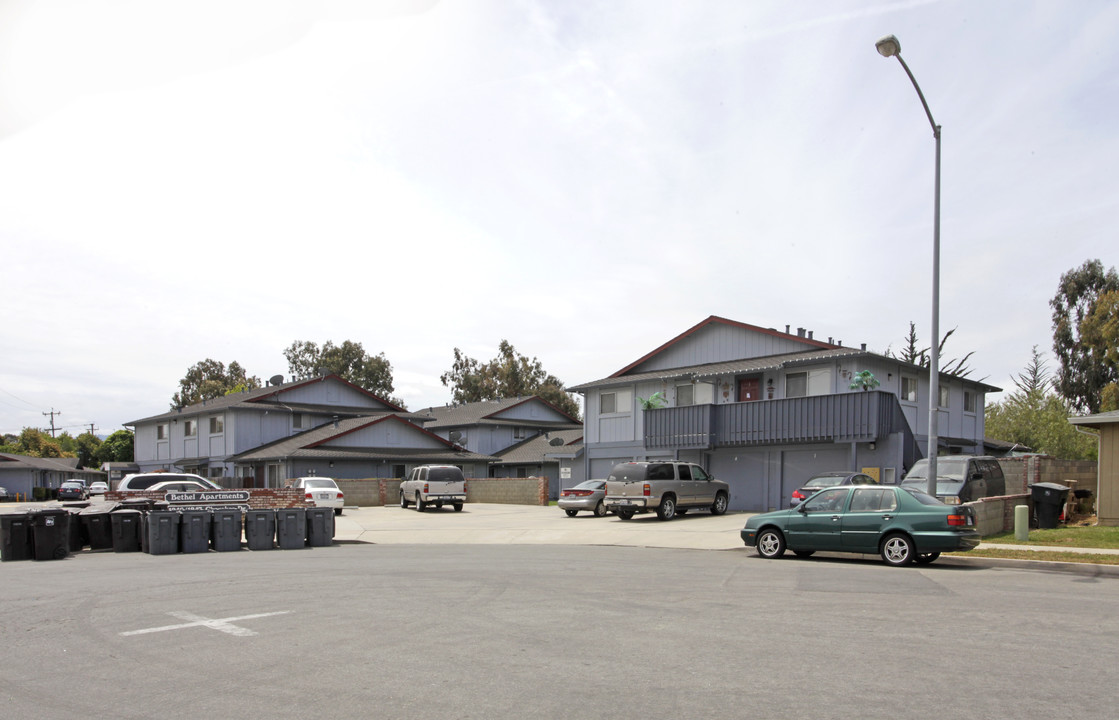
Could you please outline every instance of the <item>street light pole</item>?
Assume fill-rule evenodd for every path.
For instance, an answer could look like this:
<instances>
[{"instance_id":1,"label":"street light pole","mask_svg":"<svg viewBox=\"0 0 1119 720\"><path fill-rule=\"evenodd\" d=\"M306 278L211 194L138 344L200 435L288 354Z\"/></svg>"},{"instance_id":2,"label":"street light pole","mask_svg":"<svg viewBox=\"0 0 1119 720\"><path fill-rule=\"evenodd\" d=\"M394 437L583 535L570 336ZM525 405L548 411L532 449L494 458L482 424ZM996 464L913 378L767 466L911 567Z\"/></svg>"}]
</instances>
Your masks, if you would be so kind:
<instances>
[{"instance_id":1,"label":"street light pole","mask_svg":"<svg viewBox=\"0 0 1119 720\"><path fill-rule=\"evenodd\" d=\"M931 343L930 354L928 460L927 493L935 497L937 484L937 456L939 444L938 427L939 383L939 295L940 253L940 197L941 157L941 126L936 123L923 94L913 74L901 56L900 43L894 35L887 35L876 42L876 49L884 57L896 57L911 81L918 95L932 128L935 141L935 172L932 283Z\"/></svg>"}]
</instances>

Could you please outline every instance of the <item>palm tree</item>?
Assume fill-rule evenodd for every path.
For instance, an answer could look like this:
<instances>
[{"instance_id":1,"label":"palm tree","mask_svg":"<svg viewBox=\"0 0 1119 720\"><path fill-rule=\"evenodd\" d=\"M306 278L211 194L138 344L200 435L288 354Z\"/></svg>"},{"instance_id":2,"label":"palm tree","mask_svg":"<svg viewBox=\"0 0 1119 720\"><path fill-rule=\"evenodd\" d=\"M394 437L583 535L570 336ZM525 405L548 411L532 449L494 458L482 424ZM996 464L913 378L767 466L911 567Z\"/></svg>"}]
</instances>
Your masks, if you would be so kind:
<instances>
[{"instance_id":1,"label":"palm tree","mask_svg":"<svg viewBox=\"0 0 1119 720\"><path fill-rule=\"evenodd\" d=\"M881 383L874 377L873 373L867 370L863 370L854 375L849 387L851 390L862 389L864 392L879 387Z\"/></svg>"}]
</instances>

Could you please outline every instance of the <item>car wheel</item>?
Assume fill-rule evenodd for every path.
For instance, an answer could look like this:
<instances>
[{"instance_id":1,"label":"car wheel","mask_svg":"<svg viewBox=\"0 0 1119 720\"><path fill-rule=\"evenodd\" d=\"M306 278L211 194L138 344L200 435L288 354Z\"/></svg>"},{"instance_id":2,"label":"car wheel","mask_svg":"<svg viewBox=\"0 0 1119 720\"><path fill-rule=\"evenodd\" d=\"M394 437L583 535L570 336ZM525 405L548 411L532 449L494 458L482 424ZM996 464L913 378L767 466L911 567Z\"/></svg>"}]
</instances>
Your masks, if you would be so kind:
<instances>
[{"instance_id":1,"label":"car wheel","mask_svg":"<svg viewBox=\"0 0 1119 720\"><path fill-rule=\"evenodd\" d=\"M461 512L463 508L463 504L461 503L454 503L453 508L455 512Z\"/></svg>"},{"instance_id":2,"label":"car wheel","mask_svg":"<svg viewBox=\"0 0 1119 720\"><path fill-rule=\"evenodd\" d=\"M403 491L400 494L400 508L408 508L409 504Z\"/></svg>"},{"instance_id":3,"label":"car wheel","mask_svg":"<svg viewBox=\"0 0 1119 720\"><path fill-rule=\"evenodd\" d=\"M906 566L914 560L916 553L912 542L907 536L900 534L893 534L883 540L880 553L883 561L892 566Z\"/></svg>"},{"instance_id":4,"label":"car wheel","mask_svg":"<svg viewBox=\"0 0 1119 720\"><path fill-rule=\"evenodd\" d=\"M628 520L632 519L635 513L631 510L619 510L615 513L623 520Z\"/></svg>"},{"instance_id":5,"label":"car wheel","mask_svg":"<svg viewBox=\"0 0 1119 720\"><path fill-rule=\"evenodd\" d=\"M424 512L427 507L427 503L422 500L420 495L418 492L415 497L416 510L419 512Z\"/></svg>"},{"instance_id":6,"label":"car wheel","mask_svg":"<svg viewBox=\"0 0 1119 720\"><path fill-rule=\"evenodd\" d=\"M793 553L799 558L807 558L812 556L815 551L809 550L797 550Z\"/></svg>"},{"instance_id":7,"label":"car wheel","mask_svg":"<svg viewBox=\"0 0 1119 720\"><path fill-rule=\"evenodd\" d=\"M596 506L594 510L594 515L597 517L605 517L608 513L603 501L600 500Z\"/></svg>"},{"instance_id":8,"label":"car wheel","mask_svg":"<svg viewBox=\"0 0 1119 720\"><path fill-rule=\"evenodd\" d=\"M662 498L660 505L657 510L657 515L660 520L665 521L673 519L676 514L676 501L674 497L669 495L667 495Z\"/></svg>"},{"instance_id":9,"label":"car wheel","mask_svg":"<svg viewBox=\"0 0 1119 720\"><path fill-rule=\"evenodd\" d=\"M775 529L770 528L763 531L758 535L756 549L758 555L764 558L771 559L781 558L785 551L785 541L781 532Z\"/></svg>"},{"instance_id":10,"label":"car wheel","mask_svg":"<svg viewBox=\"0 0 1119 720\"><path fill-rule=\"evenodd\" d=\"M723 515L727 510L728 504L728 500L726 495L722 493L718 493L712 506L710 511L712 515Z\"/></svg>"},{"instance_id":11,"label":"car wheel","mask_svg":"<svg viewBox=\"0 0 1119 720\"><path fill-rule=\"evenodd\" d=\"M934 552L930 553L923 553L918 555L915 559L916 564L921 565L928 565L938 559L941 553L939 552Z\"/></svg>"},{"instance_id":12,"label":"car wheel","mask_svg":"<svg viewBox=\"0 0 1119 720\"><path fill-rule=\"evenodd\" d=\"M576 516L578 511L575 509L566 509L565 511L568 517L574 517Z\"/></svg>"},{"instance_id":13,"label":"car wheel","mask_svg":"<svg viewBox=\"0 0 1119 720\"><path fill-rule=\"evenodd\" d=\"M334 513L337 516L341 516L343 511L342 508L335 508Z\"/></svg>"}]
</instances>

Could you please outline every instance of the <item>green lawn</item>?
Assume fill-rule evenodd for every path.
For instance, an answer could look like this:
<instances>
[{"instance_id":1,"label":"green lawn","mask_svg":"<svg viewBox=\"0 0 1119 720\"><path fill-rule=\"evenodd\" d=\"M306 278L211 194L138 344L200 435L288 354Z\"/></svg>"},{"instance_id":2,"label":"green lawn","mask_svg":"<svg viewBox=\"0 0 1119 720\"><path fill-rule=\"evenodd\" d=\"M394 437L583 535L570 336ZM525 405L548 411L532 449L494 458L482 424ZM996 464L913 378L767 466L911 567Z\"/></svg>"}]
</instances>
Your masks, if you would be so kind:
<instances>
[{"instance_id":1,"label":"green lawn","mask_svg":"<svg viewBox=\"0 0 1119 720\"><path fill-rule=\"evenodd\" d=\"M1028 540L1024 542L1016 540L1013 532L984 537L982 541L982 545L999 544L1041 545L1046 546L1119 549L1119 527L1085 526L1071 526L1052 529L1034 529L1029 531Z\"/></svg>"},{"instance_id":2,"label":"green lawn","mask_svg":"<svg viewBox=\"0 0 1119 720\"><path fill-rule=\"evenodd\" d=\"M995 558L1090 564L1119 565L1119 555L1107 555L1072 552L1056 552L1028 550L1001 549L996 546L987 545L968 552L954 553L949 554L964 557L986 557Z\"/></svg>"}]
</instances>

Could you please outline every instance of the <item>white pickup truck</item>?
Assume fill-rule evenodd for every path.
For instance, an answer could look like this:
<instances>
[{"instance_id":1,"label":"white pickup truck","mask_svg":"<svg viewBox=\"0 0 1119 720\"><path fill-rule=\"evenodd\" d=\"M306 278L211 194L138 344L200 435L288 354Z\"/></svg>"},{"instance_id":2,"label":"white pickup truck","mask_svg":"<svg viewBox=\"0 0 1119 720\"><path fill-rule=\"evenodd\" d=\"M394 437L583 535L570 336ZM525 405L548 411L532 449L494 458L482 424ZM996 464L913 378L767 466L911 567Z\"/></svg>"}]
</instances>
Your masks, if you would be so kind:
<instances>
[{"instance_id":1,"label":"white pickup truck","mask_svg":"<svg viewBox=\"0 0 1119 720\"><path fill-rule=\"evenodd\" d=\"M400 483L400 506L405 509L413 502L417 511L422 512L430 505L440 509L445 504L451 504L456 512L461 511L466 500L466 481L462 472L458 467L445 465L426 465L414 468L407 478Z\"/></svg>"}]
</instances>

